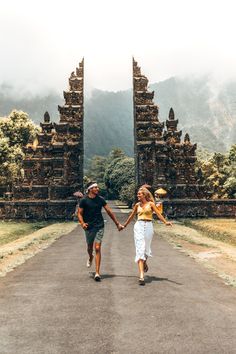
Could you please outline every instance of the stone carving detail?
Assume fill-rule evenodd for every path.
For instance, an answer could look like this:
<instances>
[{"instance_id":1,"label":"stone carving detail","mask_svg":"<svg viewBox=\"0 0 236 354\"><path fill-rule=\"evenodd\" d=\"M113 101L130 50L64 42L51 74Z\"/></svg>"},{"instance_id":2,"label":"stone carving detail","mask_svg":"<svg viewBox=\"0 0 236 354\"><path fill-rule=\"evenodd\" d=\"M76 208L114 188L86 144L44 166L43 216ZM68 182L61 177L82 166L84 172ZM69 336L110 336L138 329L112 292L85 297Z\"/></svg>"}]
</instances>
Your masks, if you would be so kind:
<instances>
[{"instance_id":1,"label":"stone carving detail","mask_svg":"<svg viewBox=\"0 0 236 354\"><path fill-rule=\"evenodd\" d=\"M83 181L83 155L84 151L83 144L83 116L84 112L83 99L84 61L82 60L75 72L73 71L69 79L69 91L64 91L65 105L58 107L60 118L59 123L51 123L49 112L45 112L43 122L40 123L41 129L37 136L36 142L28 144L24 149L26 156L23 164L24 170L23 177L23 181L13 188L14 199L26 199L33 202L37 199L44 201L57 201L57 207L61 210L60 203L64 205L66 201L73 200L73 193L79 189L82 189ZM66 208L61 208L66 211Z\"/></svg>"},{"instance_id":2,"label":"stone carving detail","mask_svg":"<svg viewBox=\"0 0 236 354\"><path fill-rule=\"evenodd\" d=\"M49 123L50 121L50 116L48 112L46 111L44 115L44 121L45 123Z\"/></svg>"},{"instance_id":3,"label":"stone carving detail","mask_svg":"<svg viewBox=\"0 0 236 354\"><path fill-rule=\"evenodd\" d=\"M138 105L144 105L148 104L152 105L153 103L154 91L152 92L140 92L138 90L135 98L135 103Z\"/></svg>"},{"instance_id":4,"label":"stone carving detail","mask_svg":"<svg viewBox=\"0 0 236 354\"><path fill-rule=\"evenodd\" d=\"M83 96L80 91L64 91L63 93L66 103L66 105L72 106L81 105L83 104Z\"/></svg>"},{"instance_id":5,"label":"stone carving detail","mask_svg":"<svg viewBox=\"0 0 236 354\"><path fill-rule=\"evenodd\" d=\"M175 117L173 108L170 109L168 118L165 123L159 121L158 117L159 111L159 107L153 102L154 92L148 91L148 80L145 76L141 74L141 69L133 58L133 87L134 93L133 97L134 111L135 155L136 171L136 185L149 184L154 188L163 187L167 189L169 198L200 198L204 196L204 191L199 176L195 171L196 151L197 145L191 143L189 135L186 134L182 143L181 140L182 131L177 130L178 121Z\"/></svg>"}]
</instances>

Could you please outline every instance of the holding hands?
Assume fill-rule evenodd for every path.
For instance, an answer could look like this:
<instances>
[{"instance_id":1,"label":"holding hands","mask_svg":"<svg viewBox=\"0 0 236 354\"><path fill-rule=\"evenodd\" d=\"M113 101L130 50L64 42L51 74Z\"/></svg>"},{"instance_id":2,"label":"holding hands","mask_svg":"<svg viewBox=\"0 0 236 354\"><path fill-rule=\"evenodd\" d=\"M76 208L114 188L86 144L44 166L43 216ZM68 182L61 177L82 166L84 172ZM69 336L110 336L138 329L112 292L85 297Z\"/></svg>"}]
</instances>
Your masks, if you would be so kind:
<instances>
[{"instance_id":1,"label":"holding hands","mask_svg":"<svg viewBox=\"0 0 236 354\"><path fill-rule=\"evenodd\" d=\"M124 228L124 226L122 224L118 223L117 225L118 231L122 231Z\"/></svg>"},{"instance_id":2,"label":"holding hands","mask_svg":"<svg viewBox=\"0 0 236 354\"><path fill-rule=\"evenodd\" d=\"M116 224L118 230L120 231L124 229L124 226L122 224L118 223L119 224ZM81 223L82 228L85 230L87 230L88 226L88 223Z\"/></svg>"}]
</instances>

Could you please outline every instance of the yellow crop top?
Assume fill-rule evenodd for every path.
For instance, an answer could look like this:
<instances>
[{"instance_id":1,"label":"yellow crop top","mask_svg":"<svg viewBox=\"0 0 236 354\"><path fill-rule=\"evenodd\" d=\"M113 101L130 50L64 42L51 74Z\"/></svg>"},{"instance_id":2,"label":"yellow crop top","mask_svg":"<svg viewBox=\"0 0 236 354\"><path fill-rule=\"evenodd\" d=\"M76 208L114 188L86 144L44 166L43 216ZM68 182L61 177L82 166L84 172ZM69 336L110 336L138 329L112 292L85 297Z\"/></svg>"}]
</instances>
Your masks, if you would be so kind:
<instances>
[{"instance_id":1,"label":"yellow crop top","mask_svg":"<svg viewBox=\"0 0 236 354\"><path fill-rule=\"evenodd\" d=\"M153 211L152 210L150 203L148 203L143 207L141 207L139 203L137 210L138 220L152 220Z\"/></svg>"}]
</instances>

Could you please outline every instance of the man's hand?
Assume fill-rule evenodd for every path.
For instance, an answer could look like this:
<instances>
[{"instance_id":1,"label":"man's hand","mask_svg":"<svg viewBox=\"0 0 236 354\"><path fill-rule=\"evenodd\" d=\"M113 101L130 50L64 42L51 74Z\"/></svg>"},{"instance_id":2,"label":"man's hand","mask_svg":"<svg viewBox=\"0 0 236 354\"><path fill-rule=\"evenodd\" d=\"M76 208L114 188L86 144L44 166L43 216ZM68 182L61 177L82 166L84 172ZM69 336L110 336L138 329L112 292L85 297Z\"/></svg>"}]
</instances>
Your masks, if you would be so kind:
<instances>
[{"instance_id":1,"label":"man's hand","mask_svg":"<svg viewBox=\"0 0 236 354\"><path fill-rule=\"evenodd\" d=\"M124 226L123 225L119 223L117 226L118 230L120 231L124 229Z\"/></svg>"},{"instance_id":2,"label":"man's hand","mask_svg":"<svg viewBox=\"0 0 236 354\"><path fill-rule=\"evenodd\" d=\"M81 224L82 227L85 231L88 227L88 223L85 223Z\"/></svg>"}]
</instances>

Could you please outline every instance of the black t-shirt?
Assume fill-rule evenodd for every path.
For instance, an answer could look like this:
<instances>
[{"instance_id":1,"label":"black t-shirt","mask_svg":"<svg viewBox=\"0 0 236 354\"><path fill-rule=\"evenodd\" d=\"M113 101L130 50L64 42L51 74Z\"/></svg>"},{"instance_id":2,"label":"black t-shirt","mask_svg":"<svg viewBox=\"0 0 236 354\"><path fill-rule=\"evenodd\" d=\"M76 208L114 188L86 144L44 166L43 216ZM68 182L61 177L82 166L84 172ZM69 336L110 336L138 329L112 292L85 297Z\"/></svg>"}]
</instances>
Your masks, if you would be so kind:
<instances>
[{"instance_id":1,"label":"black t-shirt","mask_svg":"<svg viewBox=\"0 0 236 354\"><path fill-rule=\"evenodd\" d=\"M102 210L102 206L103 207L107 204L104 198L97 196L94 198L90 198L87 196L80 201L79 207L83 209L83 218L86 224L87 222L88 224L88 230L90 230L94 228L99 229L104 227L104 222L101 210Z\"/></svg>"}]
</instances>

